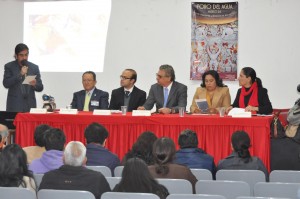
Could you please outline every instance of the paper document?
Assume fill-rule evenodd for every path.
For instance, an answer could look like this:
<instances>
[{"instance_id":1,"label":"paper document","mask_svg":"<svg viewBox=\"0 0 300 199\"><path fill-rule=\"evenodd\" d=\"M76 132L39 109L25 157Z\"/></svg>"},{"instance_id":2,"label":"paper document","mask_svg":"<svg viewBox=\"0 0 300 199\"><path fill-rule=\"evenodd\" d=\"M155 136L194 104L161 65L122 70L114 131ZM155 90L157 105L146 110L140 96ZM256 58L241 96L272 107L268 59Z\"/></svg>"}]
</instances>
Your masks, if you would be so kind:
<instances>
[{"instance_id":1,"label":"paper document","mask_svg":"<svg viewBox=\"0 0 300 199\"><path fill-rule=\"evenodd\" d=\"M246 112L244 108L234 108L230 110L228 114L228 116L237 117L243 117L250 118L251 116L251 112Z\"/></svg>"},{"instance_id":2,"label":"paper document","mask_svg":"<svg viewBox=\"0 0 300 199\"><path fill-rule=\"evenodd\" d=\"M26 76L22 84L28 84L36 78L36 75L30 75Z\"/></svg>"}]
</instances>

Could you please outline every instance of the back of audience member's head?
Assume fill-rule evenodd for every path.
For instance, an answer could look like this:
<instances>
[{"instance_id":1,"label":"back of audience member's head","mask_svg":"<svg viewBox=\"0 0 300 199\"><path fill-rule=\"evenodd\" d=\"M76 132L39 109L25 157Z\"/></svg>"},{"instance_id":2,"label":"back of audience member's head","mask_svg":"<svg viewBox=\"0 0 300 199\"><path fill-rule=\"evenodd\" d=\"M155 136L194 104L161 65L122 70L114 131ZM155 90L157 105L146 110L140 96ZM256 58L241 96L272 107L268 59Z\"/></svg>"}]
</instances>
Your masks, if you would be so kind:
<instances>
[{"instance_id":1,"label":"back of audience member's head","mask_svg":"<svg viewBox=\"0 0 300 199\"><path fill-rule=\"evenodd\" d=\"M233 133L231 139L232 147L235 152L237 152L238 156L243 159L244 162L247 163L250 161L251 161L251 156L249 151L249 147L251 146L250 142L250 138L248 134L244 131L237 131Z\"/></svg>"},{"instance_id":2,"label":"back of audience member's head","mask_svg":"<svg viewBox=\"0 0 300 199\"><path fill-rule=\"evenodd\" d=\"M66 146L64 152L64 163L65 165L76 166L81 166L85 165L86 159L86 147L81 142L77 141L70 141Z\"/></svg>"},{"instance_id":3,"label":"back of audience member's head","mask_svg":"<svg viewBox=\"0 0 300 199\"><path fill-rule=\"evenodd\" d=\"M157 182L150 173L146 164L142 159L136 158L131 158L125 163L124 168L122 173L122 177L117 190L115 191L122 192L130 192L149 193L153 193L153 191L158 189L155 188L159 186Z\"/></svg>"},{"instance_id":4,"label":"back of audience member's head","mask_svg":"<svg viewBox=\"0 0 300 199\"><path fill-rule=\"evenodd\" d=\"M101 143L99 144L103 145L104 141L108 138L109 134L106 128L102 125L98 123L94 122L87 126L85 130L84 135L86 139L87 144L94 143Z\"/></svg>"},{"instance_id":5,"label":"back of audience member's head","mask_svg":"<svg viewBox=\"0 0 300 199\"><path fill-rule=\"evenodd\" d=\"M43 125L40 125L35 128L34 137L35 142L38 146L43 147L45 146L45 133L47 130L53 128L50 126L45 124L41 124Z\"/></svg>"},{"instance_id":6,"label":"back of audience member's head","mask_svg":"<svg viewBox=\"0 0 300 199\"><path fill-rule=\"evenodd\" d=\"M5 125L0 124L0 152L2 149L3 145L4 145L9 134L8 129Z\"/></svg>"},{"instance_id":7,"label":"back of audience member's head","mask_svg":"<svg viewBox=\"0 0 300 199\"><path fill-rule=\"evenodd\" d=\"M157 165L155 169L157 174L161 174L163 175L168 174L169 170L169 169L167 165L168 163L172 163L175 157L176 150L175 145L172 139L165 137L164 137L157 139L154 143L153 148L153 152L154 160Z\"/></svg>"},{"instance_id":8,"label":"back of audience member's head","mask_svg":"<svg viewBox=\"0 0 300 199\"><path fill-rule=\"evenodd\" d=\"M28 170L27 163L27 158L26 154L20 146L16 144L10 144L5 147L2 151L0 157L0 186L9 187L20 187L18 186L26 187L26 183L23 179L24 176L33 177L32 173Z\"/></svg>"},{"instance_id":9,"label":"back of audience member's head","mask_svg":"<svg viewBox=\"0 0 300 199\"><path fill-rule=\"evenodd\" d=\"M56 150L63 151L66 140L65 134L64 133L61 129L55 128L50 128L52 129L48 129L45 133L45 137L44 135L45 141L45 147L47 151L50 150Z\"/></svg>"},{"instance_id":10,"label":"back of audience member's head","mask_svg":"<svg viewBox=\"0 0 300 199\"><path fill-rule=\"evenodd\" d=\"M152 151L154 142L157 140L157 136L152 132L148 131L145 131L139 136L134 144L133 143L132 150L133 156L136 157L140 158L145 161L146 164L149 165L154 163L153 160L153 156Z\"/></svg>"},{"instance_id":11,"label":"back of audience member's head","mask_svg":"<svg viewBox=\"0 0 300 199\"><path fill-rule=\"evenodd\" d=\"M185 129L187 130L182 131L179 136L178 139L178 143L181 149L188 148L197 148L198 146L198 141L197 134L193 131L189 129Z\"/></svg>"}]
</instances>

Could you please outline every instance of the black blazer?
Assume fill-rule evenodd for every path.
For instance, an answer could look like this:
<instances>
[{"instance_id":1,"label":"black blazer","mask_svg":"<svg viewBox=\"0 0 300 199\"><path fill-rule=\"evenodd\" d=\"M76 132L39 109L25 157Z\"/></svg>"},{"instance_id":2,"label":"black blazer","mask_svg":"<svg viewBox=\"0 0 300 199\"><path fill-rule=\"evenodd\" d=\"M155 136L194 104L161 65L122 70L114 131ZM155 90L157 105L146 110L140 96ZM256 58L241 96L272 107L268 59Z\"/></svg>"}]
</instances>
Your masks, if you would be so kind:
<instances>
[{"instance_id":1,"label":"black blazer","mask_svg":"<svg viewBox=\"0 0 300 199\"><path fill-rule=\"evenodd\" d=\"M96 88L95 88L92 94L89 105L89 111L93 111L95 109L108 109L108 100L109 96L108 92L103 91ZM72 108L77 109L80 111L82 111L84 107L85 96L86 92L85 90L80 90L82 91L75 92L73 95L73 99L71 104L72 106ZM93 101L97 104L98 105L96 105L92 103Z\"/></svg>"},{"instance_id":2,"label":"black blazer","mask_svg":"<svg viewBox=\"0 0 300 199\"><path fill-rule=\"evenodd\" d=\"M139 106L141 106L145 103L146 99L146 92L142 90L141 90L135 86L134 87L131 93L130 92L130 97L129 104L127 108L127 111L132 112L132 110L136 110ZM124 89L125 88L121 87L117 89L115 89L113 90L111 95L110 106L109 104L109 109L114 110L120 110L121 106L125 105L124 104L124 98L125 94Z\"/></svg>"}]
</instances>

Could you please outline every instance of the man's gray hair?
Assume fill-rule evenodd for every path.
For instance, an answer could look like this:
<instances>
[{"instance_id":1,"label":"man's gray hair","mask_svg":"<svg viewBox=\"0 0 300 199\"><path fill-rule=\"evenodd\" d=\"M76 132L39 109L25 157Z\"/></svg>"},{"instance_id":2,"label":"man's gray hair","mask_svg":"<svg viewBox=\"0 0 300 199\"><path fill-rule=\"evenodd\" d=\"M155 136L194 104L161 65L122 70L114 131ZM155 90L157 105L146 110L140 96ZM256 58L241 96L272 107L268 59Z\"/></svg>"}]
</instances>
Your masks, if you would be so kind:
<instances>
[{"instance_id":1,"label":"man's gray hair","mask_svg":"<svg viewBox=\"0 0 300 199\"><path fill-rule=\"evenodd\" d=\"M161 65L159 69L160 70L164 70L166 74L166 76L171 77L171 81L175 81L175 74L174 70L172 66L167 64L163 64L165 65Z\"/></svg>"},{"instance_id":2,"label":"man's gray hair","mask_svg":"<svg viewBox=\"0 0 300 199\"><path fill-rule=\"evenodd\" d=\"M64 163L65 165L76 166L82 166L84 161L86 157L86 148L83 143L82 143L78 141L70 141L66 146L64 152Z\"/></svg>"},{"instance_id":3,"label":"man's gray hair","mask_svg":"<svg viewBox=\"0 0 300 199\"><path fill-rule=\"evenodd\" d=\"M7 138L9 134L8 129L5 125L0 124L0 139L1 137L0 141L0 143L2 138Z\"/></svg>"}]
</instances>

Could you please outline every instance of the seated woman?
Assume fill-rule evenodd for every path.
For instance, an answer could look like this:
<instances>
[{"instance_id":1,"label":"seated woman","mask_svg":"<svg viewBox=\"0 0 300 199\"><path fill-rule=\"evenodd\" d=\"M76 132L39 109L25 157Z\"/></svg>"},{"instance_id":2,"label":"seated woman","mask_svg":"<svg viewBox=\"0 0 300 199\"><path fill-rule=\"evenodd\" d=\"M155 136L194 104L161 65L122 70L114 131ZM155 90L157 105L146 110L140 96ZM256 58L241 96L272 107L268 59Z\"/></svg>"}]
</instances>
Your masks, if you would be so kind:
<instances>
[{"instance_id":1,"label":"seated woman","mask_svg":"<svg viewBox=\"0 0 300 199\"><path fill-rule=\"evenodd\" d=\"M152 176L149 171L145 162L142 160L138 158L132 158L127 160L124 167L122 174L122 178L119 184L117 184L113 190L113 191L118 192L124 192L145 193L152 193L157 195L161 198L159 199L164 199L169 195L168 191L164 186L159 184Z\"/></svg>"},{"instance_id":2,"label":"seated woman","mask_svg":"<svg viewBox=\"0 0 300 199\"><path fill-rule=\"evenodd\" d=\"M154 178L163 178L184 179L190 181L193 186L193 193L195 193L195 185L197 181L196 177L194 176L189 168L185 166L173 163L175 156L176 151L174 141L169 138L164 137L155 141L153 147L153 153L155 164L150 166L148 166L150 172Z\"/></svg>"},{"instance_id":3,"label":"seated woman","mask_svg":"<svg viewBox=\"0 0 300 199\"><path fill-rule=\"evenodd\" d=\"M267 89L263 88L261 79L256 76L256 73L254 69L250 67L244 67L241 71L238 79L239 81L239 85L243 87L237 91L237 94L233 104L229 107L227 108L226 112L229 112L232 108L236 107L241 108L245 108L245 111L249 111L254 112L261 114L271 114L273 110L271 103L268 96L268 92Z\"/></svg>"},{"instance_id":4,"label":"seated woman","mask_svg":"<svg viewBox=\"0 0 300 199\"><path fill-rule=\"evenodd\" d=\"M262 161L257 157L255 156L251 156L249 151L249 147L251 146L250 142L250 138L248 134L246 132L242 131L237 131L232 134L231 141L232 148L233 152L229 156L224 159L219 161L217 168L217 171L223 169L227 169L248 170L261 170L265 174L267 182L268 180L268 172Z\"/></svg>"},{"instance_id":5,"label":"seated woman","mask_svg":"<svg viewBox=\"0 0 300 199\"><path fill-rule=\"evenodd\" d=\"M27 188L35 192L36 190L36 186L34 181L32 172L28 170L27 163L27 158L25 153L19 145L15 144L10 144L12 145L7 145L2 151L0 155L0 186L3 187L22 187Z\"/></svg>"},{"instance_id":6,"label":"seated woman","mask_svg":"<svg viewBox=\"0 0 300 199\"><path fill-rule=\"evenodd\" d=\"M122 161L122 165L124 165L128 159L135 157L139 158L143 160L144 160L147 165L151 165L154 164L152 152L153 144L157 139L157 137L154 133L149 131L145 131L138 137L136 141L133 145L131 150L126 154L125 155Z\"/></svg>"},{"instance_id":7,"label":"seated woman","mask_svg":"<svg viewBox=\"0 0 300 199\"><path fill-rule=\"evenodd\" d=\"M231 100L231 99L228 87L224 85L217 72L213 70L209 70L202 75L202 82L201 87L198 87L194 95L191 107L190 108L191 113L199 113L203 111L199 109L195 101L197 99L206 99L207 103L208 103L208 107L212 113L217 112L217 111L220 107L224 107L226 108L230 106Z\"/></svg>"}]
</instances>

